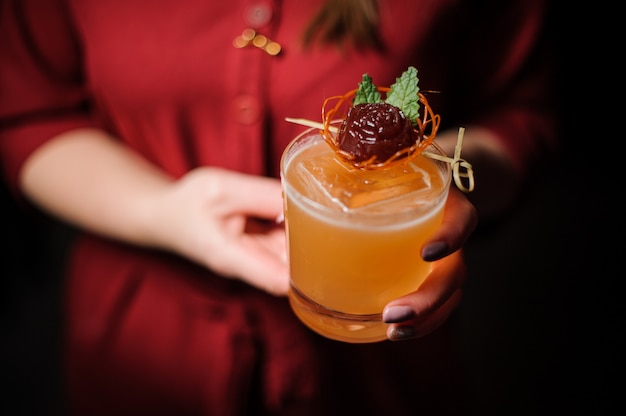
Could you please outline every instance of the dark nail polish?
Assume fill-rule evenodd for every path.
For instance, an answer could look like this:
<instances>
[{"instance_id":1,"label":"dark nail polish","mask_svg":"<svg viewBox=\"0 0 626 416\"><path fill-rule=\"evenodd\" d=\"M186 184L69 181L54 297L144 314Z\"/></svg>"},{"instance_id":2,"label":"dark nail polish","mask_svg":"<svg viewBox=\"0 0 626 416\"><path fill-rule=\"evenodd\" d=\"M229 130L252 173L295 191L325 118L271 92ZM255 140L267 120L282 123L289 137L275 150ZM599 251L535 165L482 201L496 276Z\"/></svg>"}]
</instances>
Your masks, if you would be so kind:
<instances>
[{"instance_id":1,"label":"dark nail polish","mask_svg":"<svg viewBox=\"0 0 626 416\"><path fill-rule=\"evenodd\" d=\"M389 331L388 338L392 341L399 341L413 339L417 337L417 331L412 327L404 326L400 326L394 328Z\"/></svg>"},{"instance_id":2,"label":"dark nail polish","mask_svg":"<svg viewBox=\"0 0 626 416\"><path fill-rule=\"evenodd\" d=\"M392 306L384 309L382 318L385 323L396 323L405 321L410 319L414 317L414 311L410 307L406 306Z\"/></svg>"},{"instance_id":3,"label":"dark nail polish","mask_svg":"<svg viewBox=\"0 0 626 416\"><path fill-rule=\"evenodd\" d=\"M421 253L422 257L425 261L434 261L439 259L443 257L449 251L448 245L444 242L433 242L424 247L423 248Z\"/></svg>"}]
</instances>

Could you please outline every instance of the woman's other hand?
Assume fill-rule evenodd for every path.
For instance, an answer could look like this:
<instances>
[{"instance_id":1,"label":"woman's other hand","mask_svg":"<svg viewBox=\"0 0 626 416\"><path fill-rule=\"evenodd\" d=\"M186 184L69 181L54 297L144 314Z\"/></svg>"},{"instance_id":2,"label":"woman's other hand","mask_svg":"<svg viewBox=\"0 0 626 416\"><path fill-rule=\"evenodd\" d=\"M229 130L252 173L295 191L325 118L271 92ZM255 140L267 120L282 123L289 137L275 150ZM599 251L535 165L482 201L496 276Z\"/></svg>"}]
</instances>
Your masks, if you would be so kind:
<instances>
[{"instance_id":1,"label":"woman's other hand","mask_svg":"<svg viewBox=\"0 0 626 416\"><path fill-rule=\"evenodd\" d=\"M201 167L191 171L176 182L155 207L153 222L155 226L154 239L163 246L209 268L223 276L243 280L251 285L275 295L286 295L289 282L288 266L286 259L286 243L284 227L275 221L283 211L280 180L249 175L212 167Z\"/></svg>"},{"instance_id":2,"label":"woman's other hand","mask_svg":"<svg viewBox=\"0 0 626 416\"><path fill-rule=\"evenodd\" d=\"M390 340L400 340L423 337L434 331L446 321L459 304L462 294L462 285L466 277L466 269L461 248L477 225L477 213L474 207L461 192L453 188L448 198L442 224L425 244L422 250L422 256L426 261L434 261L432 271L417 291L389 302L383 312L383 320L389 324L387 335Z\"/></svg>"},{"instance_id":3,"label":"woman's other hand","mask_svg":"<svg viewBox=\"0 0 626 416\"><path fill-rule=\"evenodd\" d=\"M275 220L283 211L280 180L247 175L216 168L205 167L197 168L177 180L104 132L96 129L76 129L61 134L38 149L29 158L21 171L21 188L28 199L69 223L85 230L132 244L170 250L228 277L239 279L275 295L285 295L288 287L285 234L282 226L276 225Z\"/></svg>"}]
</instances>

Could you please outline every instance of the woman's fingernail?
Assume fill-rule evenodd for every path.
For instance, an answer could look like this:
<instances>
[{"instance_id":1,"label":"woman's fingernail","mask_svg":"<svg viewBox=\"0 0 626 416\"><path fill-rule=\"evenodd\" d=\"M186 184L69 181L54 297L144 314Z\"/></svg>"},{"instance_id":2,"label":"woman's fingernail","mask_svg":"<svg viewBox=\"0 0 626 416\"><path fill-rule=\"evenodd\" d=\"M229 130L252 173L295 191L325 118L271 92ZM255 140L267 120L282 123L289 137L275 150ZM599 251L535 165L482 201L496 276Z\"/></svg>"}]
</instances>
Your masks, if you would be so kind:
<instances>
[{"instance_id":1,"label":"woman's fingernail","mask_svg":"<svg viewBox=\"0 0 626 416\"><path fill-rule=\"evenodd\" d=\"M423 260L428 261L434 261L439 259L443 257L447 253L449 249L447 243L443 242L433 242L423 247L421 253Z\"/></svg>"},{"instance_id":2,"label":"woman's fingernail","mask_svg":"<svg viewBox=\"0 0 626 416\"><path fill-rule=\"evenodd\" d=\"M399 341L413 339L417 337L417 331L413 327L405 326L394 327L389 329L387 335L388 339L392 341Z\"/></svg>"},{"instance_id":3,"label":"woman's fingernail","mask_svg":"<svg viewBox=\"0 0 626 416\"><path fill-rule=\"evenodd\" d=\"M396 323L405 321L411 319L414 315L414 311L410 307L406 306L390 306L392 307L385 308L382 315L383 321L386 323Z\"/></svg>"}]
</instances>

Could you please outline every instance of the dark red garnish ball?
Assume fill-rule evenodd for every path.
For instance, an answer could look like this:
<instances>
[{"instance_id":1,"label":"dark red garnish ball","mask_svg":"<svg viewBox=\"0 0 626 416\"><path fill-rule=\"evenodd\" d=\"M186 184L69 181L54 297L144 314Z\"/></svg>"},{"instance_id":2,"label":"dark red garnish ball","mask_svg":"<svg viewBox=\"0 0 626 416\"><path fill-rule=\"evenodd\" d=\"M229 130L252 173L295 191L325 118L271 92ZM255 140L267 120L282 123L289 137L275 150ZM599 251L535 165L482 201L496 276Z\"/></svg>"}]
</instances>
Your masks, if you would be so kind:
<instances>
[{"instance_id":1,"label":"dark red garnish ball","mask_svg":"<svg viewBox=\"0 0 626 416\"><path fill-rule=\"evenodd\" d=\"M385 103L368 103L360 104L350 108L346 118L341 125L337 137L337 144L340 149L354 157L353 162L363 162L376 155L374 163L383 163L397 152L416 144L417 135L413 128L411 121L406 118L404 114L398 107Z\"/></svg>"}]
</instances>

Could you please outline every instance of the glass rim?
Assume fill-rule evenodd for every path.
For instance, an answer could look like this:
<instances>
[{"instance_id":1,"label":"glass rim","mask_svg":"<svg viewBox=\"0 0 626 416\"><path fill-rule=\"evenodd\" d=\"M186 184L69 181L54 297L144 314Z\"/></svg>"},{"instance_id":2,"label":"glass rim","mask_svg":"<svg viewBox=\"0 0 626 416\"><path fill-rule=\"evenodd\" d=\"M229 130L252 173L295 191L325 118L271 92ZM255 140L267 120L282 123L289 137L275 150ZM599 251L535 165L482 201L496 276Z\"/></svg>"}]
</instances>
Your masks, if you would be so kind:
<instances>
[{"instance_id":1,"label":"glass rim","mask_svg":"<svg viewBox=\"0 0 626 416\"><path fill-rule=\"evenodd\" d=\"M334 209L314 200L299 192L286 178L285 172L290 162L290 155L299 153L299 145L305 146L301 143L325 141L317 127L311 127L298 134L284 149L280 162L280 179L287 199L287 194L298 204L304 205L309 209L314 210L316 215L323 216L325 221L334 222L341 222L344 227L350 225L342 221L348 220L355 225L363 224L372 225L372 221L385 222L391 220L400 227L410 223L423 221L426 216L420 214L438 212L438 206L445 204L452 179L452 168L449 163L435 159L430 159L438 168L442 175L443 185L434 198L413 208L391 213L344 209L340 210ZM437 154L446 156L445 152L434 140L426 149ZM427 157L422 154L416 157Z\"/></svg>"}]
</instances>

